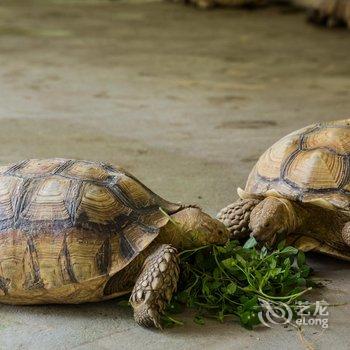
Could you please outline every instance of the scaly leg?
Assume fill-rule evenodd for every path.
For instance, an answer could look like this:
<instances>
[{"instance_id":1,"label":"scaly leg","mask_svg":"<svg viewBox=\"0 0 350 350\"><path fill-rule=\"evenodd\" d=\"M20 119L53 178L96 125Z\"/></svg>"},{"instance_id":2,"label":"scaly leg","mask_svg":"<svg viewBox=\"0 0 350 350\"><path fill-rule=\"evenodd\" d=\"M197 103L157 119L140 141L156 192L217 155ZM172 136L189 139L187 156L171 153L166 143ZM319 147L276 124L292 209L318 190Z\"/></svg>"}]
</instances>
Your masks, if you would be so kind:
<instances>
[{"instance_id":1,"label":"scaly leg","mask_svg":"<svg viewBox=\"0 0 350 350\"><path fill-rule=\"evenodd\" d=\"M261 201L257 199L240 199L235 202L222 209L217 215L217 219L223 222L228 229L230 233L231 239L239 239L248 237L251 231L249 230L250 215L255 206Z\"/></svg>"},{"instance_id":2,"label":"scaly leg","mask_svg":"<svg viewBox=\"0 0 350 350\"><path fill-rule=\"evenodd\" d=\"M130 298L130 302L134 310L134 317L136 322L140 325L147 327L153 327L162 328L160 318L166 306L166 304L171 298L173 293L176 289L179 276L179 263L176 249L170 245L160 244L155 246L145 261L143 266L142 271L137 279Z\"/></svg>"}]
</instances>

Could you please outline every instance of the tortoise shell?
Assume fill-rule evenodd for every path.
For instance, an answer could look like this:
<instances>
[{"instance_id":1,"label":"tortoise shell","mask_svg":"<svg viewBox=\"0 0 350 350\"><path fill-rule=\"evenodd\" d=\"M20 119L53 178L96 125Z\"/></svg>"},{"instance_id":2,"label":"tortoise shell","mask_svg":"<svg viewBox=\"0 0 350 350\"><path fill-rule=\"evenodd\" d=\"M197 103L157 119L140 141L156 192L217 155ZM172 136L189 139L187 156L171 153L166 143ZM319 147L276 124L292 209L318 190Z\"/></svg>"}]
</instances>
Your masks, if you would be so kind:
<instances>
[{"instance_id":1,"label":"tortoise shell","mask_svg":"<svg viewBox=\"0 0 350 350\"><path fill-rule=\"evenodd\" d=\"M180 205L171 203L159 197L131 175L120 168L102 163L62 159L30 160L0 167L0 301L16 303L63 302L76 302L97 300L102 296L94 294L97 289L101 291L108 277L121 270L152 242L157 236L161 228L167 221L159 208L170 214L178 210Z\"/></svg>"},{"instance_id":2,"label":"tortoise shell","mask_svg":"<svg viewBox=\"0 0 350 350\"><path fill-rule=\"evenodd\" d=\"M251 172L246 183L245 192L241 192L241 197L248 196L259 196L278 195L297 201L306 202L338 208L349 209L350 201L350 119L332 122L315 124L289 134L274 144L261 156Z\"/></svg>"}]
</instances>

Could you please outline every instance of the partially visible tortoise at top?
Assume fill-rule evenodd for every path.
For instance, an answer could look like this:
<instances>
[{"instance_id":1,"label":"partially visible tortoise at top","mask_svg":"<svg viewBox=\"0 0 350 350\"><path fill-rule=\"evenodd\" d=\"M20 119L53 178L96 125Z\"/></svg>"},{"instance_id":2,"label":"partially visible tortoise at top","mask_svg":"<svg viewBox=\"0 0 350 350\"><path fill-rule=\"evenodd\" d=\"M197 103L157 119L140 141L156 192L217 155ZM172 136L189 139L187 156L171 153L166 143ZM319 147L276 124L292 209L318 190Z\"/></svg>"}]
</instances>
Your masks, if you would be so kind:
<instances>
[{"instance_id":1,"label":"partially visible tortoise at top","mask_svg":"<svg viewBox=\"0 0 350 350\"><path fill-rule=\"evenodd\" d=\"M333 27L341 25L345 25L350 28L350 0L185 0L185 2L190 2L201 8L207 9L216 6L237 6L235 7L244 6L254 7L263 6L270 4L279 4L284 5L287 3L307 10L309 19L313 22L330 27Z\"/></svg>"},{"instance_id":2,"label":"partially visible tortoise at top","mask_svg":"<svg viewBox=\"0 0 350 350\"><path fill-rule=\"evenodd\" d=\"M185 206L167 201L155 194L130 174L120 168L102 163L62 159L31 159L14 164L0 167L0 302L12 304L77 303L106 300L132 291L131 298L135 319L140 325L161 327L160 316L176 287L179 275L177 250L197 247L210 243L225 243L229 237L225 225L193 206Z\"/></svg>"},{"instance_id":3,"label":"partially visible tortoise at top","mask_svg":"<svg viewBox=\"0 0 350 350\"><path fill-rule=\"evenodd\" d=\"M261 156L249 175L246 185L245 190L238 189L239 200L221 210L217 217L228 227L232 237L242 238L250 235L263 242L273 243L279 234L285 234L290 243L305 251L317 251L350 261L350 119L345 120L315 124L294 132L286 136L272 146Z\"/></svg>"}]
</instances>

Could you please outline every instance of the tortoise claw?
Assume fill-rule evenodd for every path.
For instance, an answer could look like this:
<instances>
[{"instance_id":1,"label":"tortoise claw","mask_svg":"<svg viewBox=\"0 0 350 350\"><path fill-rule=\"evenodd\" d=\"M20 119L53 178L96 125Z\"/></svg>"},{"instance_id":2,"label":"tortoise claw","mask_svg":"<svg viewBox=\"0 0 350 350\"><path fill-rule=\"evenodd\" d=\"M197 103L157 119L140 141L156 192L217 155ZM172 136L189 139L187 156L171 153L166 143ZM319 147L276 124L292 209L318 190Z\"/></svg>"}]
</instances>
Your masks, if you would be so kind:
<instances>
[{"instance_id":1,"label":"tortoise claw","mask_svg":"<svg viewBox=\"0 0 350 350\"><path fill-rule=\"evenodd\" d=\"M129 301L134 309L134 316L135 320L139 325L147 327L154 327L162 329L161 316L167 304L170 300L177 285L179 274L178 259L176 249L169 245L163 244L155 247L152 254L149 255L144 264L143 269L136 282Z\"/></svg>"},{"instance_id":2,"label":"tortoise claw","mask_svg":"<svg viewBox=\"0 0 350 350\"><path fill-rule=\"evenodd\" d=\"M162 324L161 323L161 317L156 307L153 307L144 303L143 303L139 306L134 308L134 316L136 323L146 328L155 327L162 330L163 328Z\"/></svg>"}]
</instances>

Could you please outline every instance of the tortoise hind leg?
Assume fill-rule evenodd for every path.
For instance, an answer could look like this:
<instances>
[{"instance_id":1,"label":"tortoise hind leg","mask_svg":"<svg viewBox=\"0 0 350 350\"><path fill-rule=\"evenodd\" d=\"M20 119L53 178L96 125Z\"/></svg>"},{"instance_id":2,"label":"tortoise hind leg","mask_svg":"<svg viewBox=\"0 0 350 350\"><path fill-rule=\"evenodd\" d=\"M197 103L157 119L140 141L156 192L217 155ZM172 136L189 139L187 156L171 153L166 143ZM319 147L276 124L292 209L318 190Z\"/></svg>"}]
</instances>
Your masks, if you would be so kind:
<instances>
[{"instance_id":1,"label":"tortoise hind leg","mask_svg":"<svg viewBox=\"0 0 350 350\"><path fill-rule=\"evenodd\" d=\"M217 219L223 222L228 229L230 233L231 239L239 239L248 237L251 232L249 228L250 216L251 212L260 201L261 200L255 199L240 199L235 202L222 209L217 215Z\"/></svg>"},{"instance_id":2,"label":"tortoise hind leg","mask_svg":"<svg viewBox=\"0 0 350 350\"><path fill-rule=\"evenodd\" d=\"M173 293L176 289L179 276L179 263L176 249L170 245L164 244L156 245L143 264L142 271L137 279L130 298L130 302L134 310L134 317L136 322L140 325L147 327L153 327L162 328L160 317L166 307L166 303L171 299Z\"/></svg>"}]
</instances>

